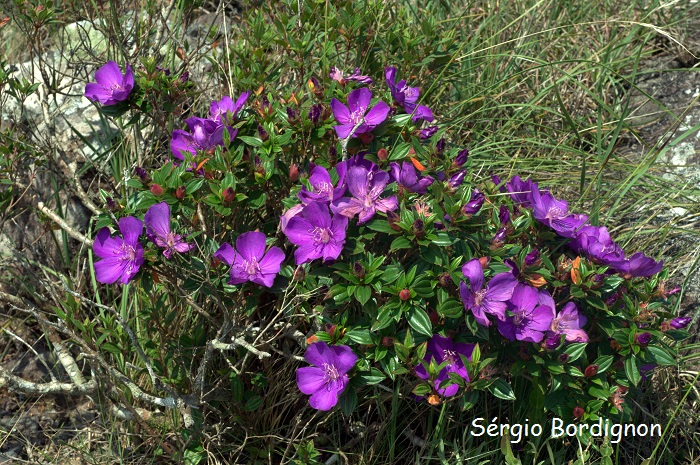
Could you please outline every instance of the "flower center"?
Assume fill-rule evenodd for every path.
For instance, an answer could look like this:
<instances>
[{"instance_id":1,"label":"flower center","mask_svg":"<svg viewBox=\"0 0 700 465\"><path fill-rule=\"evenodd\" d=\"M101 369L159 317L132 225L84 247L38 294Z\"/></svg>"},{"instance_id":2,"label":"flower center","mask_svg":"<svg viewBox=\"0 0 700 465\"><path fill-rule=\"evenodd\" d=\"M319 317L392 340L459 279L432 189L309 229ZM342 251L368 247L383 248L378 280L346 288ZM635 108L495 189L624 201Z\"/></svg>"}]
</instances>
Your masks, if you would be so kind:
<instances>
[{"instance_id":1,"label":"flower center","mask_svg":"<svg viewBox=\"0 0 700 465\"><path fill-rule=\"evenodd\" d=\"M483 289L474 293L474 297L475 303L478 307L482 303L484 299L487 292L487 289Z\"/></svg>"},{"instance_id":2,"label":"flower center","mask_svg":"<svg viewBox=\"0 0 700 465\"><path fill-rule=\"evenodd\" d=\"M323 363L322 369L324 370L324 382L336 381L339 377L340 379L340 374L335 366L327 363Z\"/></svg>"},{"instance_id":3,"label":"flower center","mask_svg":"<svg viewBox=\"0 0 700 465\"><path fill-rule=\"evenodd\" d=\"M105 89L113 92L118 90L119 91L124 90L124 86L122 84L116 83L112 83L109 87L105 86L103 86Z\"/></svg>"},{"instance_id":4,"label":"flower center","mask_svg":"<svg viewBox=\"0 0 700 465\"><path fill-rule=\"evenodd\" d=\"M135 248L123 242L120 248L122 252L121 260L134 261L136 253Z\"/></svg>"},{"instance_id":5,"label":"flower center","mask_svg":"<svg viewBox=\"0 0 700 465\"><path fill-rule=\"evenodd\" d=\"M562 333L561 328L561 319L559 318L554 318L552 321L551 326L551 330L556 333Z\"/></svg>"},{"instance_id":6,"label":"flower center","mask_svg":"<svg viewBox=\"0 0 700 465\"><path fill-rule=\"evenodd\" d=\"M354 126L356 126L364 122L364 117L365 109L359 109L351 113L351 120Z\"/></svg>"},{"instance_id":7,"label":"flower center","mask_svg":"<svg viewBox=\"0 0 700 465\"><path fill-rule=\"evenodd\" d=\"M327 196L332 192L333 188L333 186L328 183L324 182L319 182L313 185L314 189L317 193L322 194Z\"/></svg>"},{"instance_id":8,"label":"flower center","mask_svg":"<svg viewBox=\"0 0 700 465\"><path fill-rule=\"evenodd\" d=\"M552 219L561 218L567 216L568 212L561 208L557 206L553 206L548 209L546 217L548 219Z\"/></svg>"},{"instance_id":9,"label":"flower center","mask_svg":"<svg viewBox=\"0 0 700 465\"><path fill-rule=\"evenodd\" d=\"M258 263L256 258L254 258L250 261L248 261L244 260L242 265L241 266L242 269L249 275L253 275L258 274L261 270L260 266Z\"/></svg>"},{"instance_id":10,"label":"flower center","mask_svg":"<svg viewBox=\"0 0 700 465\"><path fill-rule=\"evenodd\" d=\"M456 364L457 360L459 359L457 354L454 350L444 349L443 352L443 358L450 366Z\"/></svg>"},{"instance_id":11,"label":"flower center","mask_svg":"<svg viewBox=\"0 0 700 465\"><path fill-rule=\"evenodd\" d=\"M513 324L516 326L522 325L521 324L525 318L525 315L521 313L515 313L513 317Z\"/></svg>"},{"instance_id":12,"label":"flower center","mask_svg":"<svg viewBox=\"0 0 700 465\"><path fill-rule=\"evenodd\" d=\"M176 243L175 234L171 232L172 233L168 233L166 237L166 241L165 241L169 248L170 247L174 247Z\"/></svg>"},{"instance_id":13,"label":"flower center","mask_svg":"<svg viewBox=\"0 0 700 465\"><path fill-rule=\"evenodd\" d=\"M332 239L334 235L330 228L325 228L315 227L311 232L315 245L318 245L319 243L326 244Z\"/></svg>"},{"instance_id":14,"label":"flower center","mask_svg":"<svg viewBox=\"0 0 700 465\"><path fill-rule=\"evenodd\" d=\"M415 96L416 96L416 92L417 88L410 87L406 85L400 89L400 92L404 94L405 98L409 99Z\"/></svg>"}]
</instances>

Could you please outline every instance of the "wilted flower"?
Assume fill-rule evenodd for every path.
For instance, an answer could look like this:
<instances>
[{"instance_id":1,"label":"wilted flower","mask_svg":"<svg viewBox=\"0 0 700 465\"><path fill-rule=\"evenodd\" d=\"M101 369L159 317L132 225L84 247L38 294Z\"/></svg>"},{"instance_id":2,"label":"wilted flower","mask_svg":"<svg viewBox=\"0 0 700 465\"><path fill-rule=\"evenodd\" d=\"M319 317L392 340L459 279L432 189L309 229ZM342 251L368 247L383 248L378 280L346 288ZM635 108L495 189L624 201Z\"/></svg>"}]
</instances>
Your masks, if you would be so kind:
<instances>
[{"instance_id":1,"label":"wilted flower","mask_svg":"<svg viewBox=\"0 0 700 465\"><path fill-rule=\"evenodd\" d=\"M163 254L166 259L170 259L174 250L180 253L185 253L194 248L194 244L189 244L183 240L183 236L172 233L170 224L171 214L169 205L165 202L161 202L150 207L146 213L144 219L147 237L159 247L165 248Z\"/></svg>"},{"instance_id":2,"label":"wilted flower","mask_svg":"<svg viewBox=\"0 0 700 465\"><path fill-rule=\"evenodd\" d=\"M459 389L459 385L453 383L440 389L441 384L450 378L449 374L453 372L468 382L470 379L466 368L462 360L462 355L471 362L471 357L475 346L472 344L454 342L449 338L438 335L434 335L428 343L426 354L424 360L428 364L434 359L438 366L446 362L446 364L439 373L434 381L434 386L440 395L447 397L455 395ZM429 379L429 375L424 365L420 363L415 370L416 375L422 379Z\"/></svg>"},{"instance_id":3,"label":"wilted flower","mask_svg":"<svg viewBox=\"0 0 700 465\"><path fill-rule=\"evenodd\" d=\"M115 61L109 61L96 71L95 76L96 83L90 83L86 84L85 93L85 97L94 101L98 101L103 105L107 106L116 104L127 99L134 87L134 75L129 64L126 65L126 70L124 75Z\"/></svg>"},{"instance_id":4,"label":"wilted flower","mask_svg":"<svg viewBox=\"0 0 700 465\"><path fill-rule=\"evenodd\" d=\"M355 68L353 73L349 76L345 77L343 71L331 65L329 77L343 85L348 81L353 81L368 85L373 83L373 80L369 76L361 75L359 68Z\"/></svg>"},{"instance_id":5,"label":"wilted flower","mask_svg":"<svg viewBox=\"0 0 700 465\"><path fill-rule=\"evenodd\" d=\"M311 407L320 410L326 411L331 409L337 404L339 396L345 391L349 381L347 373L353 368L358 358L348 346L329 346L324 342L316 342L308 346L304 358L314 366L298 368L296 372L297 385L301 392L311 396L309 400Z\"/></svg>"},{"instance_id":6,"label":"wilted flower","mask_svg":"<svg viewBox=\"0 0 700 465\"><path fill-rule=\"evenodd\" d=\"M486 316L488 314L492 315L503 321L506 317L505 312L507 305L506 303L512 296L518 280L510 273L501 273L494 276L484 288L484 274L482 266L478 259L472 259L463 266L462 271L464 276L468 278L469 288L465 282L460 283L460 295L467 310L471 310L477 322L482 325L488 327L491 323Z\"/></svg>"},{"instance_id":7,"label":"wilted flower","mask_svg":"<svg viewBox=\"0 0 700 465\"><path fill-rule=\"evenodd\" d=\"M370 132L387 118L390 108L385 102L379 101L371 110L369 107L372 96L371 91L366 88L358 88L348 94L348 105L347 107L334 97L331 102L331 106L335 119L341 124L334 126L338 138L343 139L349 138L351 134L356 137L361 134Z\"/></svg>"},{"instance_id":8,"label":"wilted flower","mask_svg":"<svg viewBox=\"0 0 700 465\"><path fill-rule=\"evenodd\" d=\"M511 180L507 182L505 187L510 194L513 201L524 207L531 207L530 196L534 186L536 188L538 186L529 179L524 181L518 176L514 176ZM495 184L500 184L500 181Z\"/></svg>"},{"instance_id":9,"label":"wilted flower","mask_svg":"<svg viewBox=\"0 0 700 465\"><path fill-rule=\"evenodd\" d=\"M688 317L679 317L671 320L670 325L671 326L675 329L683 329L687 327L690 323L692 319Z\"/></svg>"},{"instance_id":10,"label":"wilted flower","mask_svg":"<svg viewBox=\"0 0 700 465\"><path fill-rule=\"evenodd\" d=\"M613 241L606 227L590 226L583 227L577 231L574 238L568 245L576 253L584 253L588 258L597 263L608 265L616 261L624 261L624 252L620 246Z\"/></svg>"},{"instance_id":11,"label":"wilted flower","mask_svg":"<svg viewBox=\"0 0 700 465\"><path fill-rule=\"evenodd\" d=\"M250 281L266 287L271 287L277 274L279 273L281 265L285 258L284 253L279 247L273 246L266 253L266 238L263 232L250 231L240 235L236 241L236 250L229 243L223 243L215 253L215 257L231 266L229 284L240 284Z\"/></svg>"},{"instance_id":12,"label":"wilted flower","mask_svg":"<svg viewBox=\"0 0 700 465\"><path fill-rule=\"evenodd\" d=\"M428 139L434 135L438 130L438 126L430 126L420 131L420 139L424 140Z\"/></svg>"},{"instance_id":13,"label":"wilted flower","mask_svg":"<svg viewBox=\"0 0 700 465\"><path fill-rule=\"evenodd\" d=\"M300 265L322 257L324 261L337 259L341 253L345 241L348 218L335 214L332 219L326 203L313 202L305 206L298 215L291 218L285 228L284 233L290 241L298 247L295 253L296 264Z\"/></svg>"},{"instance_id":14,"label":"wilted flower","mask_svg":"<svg viewBox=\"0 0 700 465\"><path fill-rule=\"evenodd\" d=\"M108 228L104 227L97 233L93 246L94 253L103 260L94 262L95 276L98 282L110 284L119 281L125 285L134 278L144 261L144 248L138 241L143 229L143 223L132 215L119 220L119 230L124 238L112 237Z\"/></svg>"}]
</instances>

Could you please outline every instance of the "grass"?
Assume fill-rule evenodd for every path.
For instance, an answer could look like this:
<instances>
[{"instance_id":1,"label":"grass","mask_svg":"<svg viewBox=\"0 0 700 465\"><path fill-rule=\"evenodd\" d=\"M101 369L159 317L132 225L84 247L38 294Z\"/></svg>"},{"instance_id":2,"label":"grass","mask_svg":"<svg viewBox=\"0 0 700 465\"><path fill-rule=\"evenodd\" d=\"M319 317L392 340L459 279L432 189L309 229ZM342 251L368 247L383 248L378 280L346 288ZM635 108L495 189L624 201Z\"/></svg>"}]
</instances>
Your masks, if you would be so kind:
<instances>
[{"instance_id":1,"label":"grass","mask_svg":"<svg viewBox=\"0 0 700 465\"><path fill-rule=\"evenodd\" d=\"M73 69L75 81L86 81L85 59L95 66L110 58L137 64L141 57L160 52L160 65L175 70L207 64L209 70L199 70L195 85L200 98L187 104L200 109L223 94L264 87L273 97L289 99L292 92L300 93L311 76L325 79L328 67L359 68L366 74L381 77L385 66L394 64L422 90L423 102L433 108L452 146L468 146L482 176L532 176L612 231L624 247L665 258L678 282L689 263L683 293L697 264L698 187L666 175L662 157L696 135L697 129L678 130L685 116L664 107L639 84L648 59L678 48L677 33L689 18L698 17L698 6L632 1L529 0L448 2L443 0L403 1L330 2L288 1L246 9L242 18L230 18L231 30L212 30L208 37L186 38L187 26L197 19L196 1L91 3L84 8L79 2L34 0L33 4L17 2L8 10L13 23L2 30L7 64L39 55L50 47L60 46L60 30L72 21L88 19L110 39L103 54L87 50ZM287 359L255 362L230 356L217 361L214 371L226 373L231 366L252 389L244 391L236 375L214 382L208 405L194 414L208 427L199 437L188 436L178 412L166 411L157 420L125 422L117 420L102 397L102 441L95 446L75 439L68 447L88 463L163 463L174 460L189 463L360 463L364 464L409 463L473 464L482 463L641 463L652 455L658 463L697 463L700 447L696 434L683 426L697 423L697 343L675 370L662 371L652 378L642 398L634 399L639 421L663 423L665 436L658 442L636 437L617 445L597 441L591 445L544 437L510 446L499 438L476 438L467 433L474 418L499 418L514 423L538 416L536 405L477 399L467 412L447 403L427 410L402 394L400 386L386 383L360 402L353 415L311 413L293 381L298 362ZM42 271L41 263L21 261L21 273L3 263L3 281L36 301L49 301L83 325L80 337L93 342L104 334L122 343L104 355L146 390L153 384L114 315L90 312L65 297L61 281L102 303L112 303L140 337L154 339L145 350L175 384L193 373L170 373L173 367L193 371L186 363L203 347L205 318L179 292L164 298L130 291L103 291L96 283L86 254L77 254L64 232L55 247L62 259L51 276ZM88 193L114 187L128 197L126 180L133 165L159 166L176 120L172 115L142 134L135 125L110 138L76 134L99 154L94 160L80 160L77 176ZM67 148L34 146L22 126L3 123L0 145L20 148L46 172L57 173L51 193L55 212L63 211L61 192L75 193L74 180L52 154ZM647 140L638 122L655 116L640 115L630 99L634 91L647 97L671 123L662 140ZM18 168L17 152L1 153L5 167L5 196L17 200L29 171ZM119 27L119 18L134 8L145 12L134 31ZM138 403L127 388L106 389L107 395L135 407ZM528 398L530 387L523 384L515 391L519 399ZM639 150L624 155L619 148L634 143ZM170 27L163 30L160 16L169 11ZM684 208L684 216L668 215L673 208ZM8 306L1 318L18 317ZM230 408L231 399L245 407ZM8 208L2 219L15 216ZM47 20L40 11L53 11Z\"/></svg>"}]
</instances>

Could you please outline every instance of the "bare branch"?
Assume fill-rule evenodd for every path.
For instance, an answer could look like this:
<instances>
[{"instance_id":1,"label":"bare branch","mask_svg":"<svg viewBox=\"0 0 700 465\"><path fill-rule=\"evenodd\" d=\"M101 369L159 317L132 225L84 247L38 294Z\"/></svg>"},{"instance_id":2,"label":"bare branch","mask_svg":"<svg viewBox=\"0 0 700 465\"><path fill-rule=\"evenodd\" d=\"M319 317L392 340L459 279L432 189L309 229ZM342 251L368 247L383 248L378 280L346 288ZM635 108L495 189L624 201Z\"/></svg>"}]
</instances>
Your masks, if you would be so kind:
<instances>
[{"instance_id":1,"label":"bare branch","mask_svg":"<svg viewBox=\"0 0 700 465\"><path fill-rule=\"evenodd\" d=\"M80 232L76 231L67 224L64 219L60 217L54 212L47 207L46 207L44 203L40 201L37 206L39 210L51 219L60 226L60 228L70 235L72 237L88 246L92 247L94 241L86 237L82 234Z\"/></svg>"}]
</instances>

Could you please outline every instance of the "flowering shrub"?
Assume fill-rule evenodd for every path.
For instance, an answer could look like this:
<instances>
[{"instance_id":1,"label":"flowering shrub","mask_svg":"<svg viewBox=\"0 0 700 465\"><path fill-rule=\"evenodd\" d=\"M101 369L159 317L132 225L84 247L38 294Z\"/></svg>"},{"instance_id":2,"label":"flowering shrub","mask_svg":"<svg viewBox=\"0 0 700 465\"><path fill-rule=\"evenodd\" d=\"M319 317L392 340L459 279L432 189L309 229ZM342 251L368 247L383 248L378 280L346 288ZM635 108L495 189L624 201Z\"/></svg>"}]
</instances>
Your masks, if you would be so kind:
<instances>
[{"instance_id":1,"label":"flowering shrub","mask_svg":"<svg viewBox=\"0 0 700 465\"><path fill-rule=\"evenodd\" d=\"M211 102L208 118L190 116L171 133L170 151L151 172L136 166L127 196L112 204L123 239L111 237L107 226L114 225L111 213L102 215L94 245L96 279L104 284L138 282L145 292L183 285L202 313L224 324L197 330L223 339L237 327L265 321L281 335L291 327L308 338L305 359L312 365L296 369L297 385L315 409L328 410L339 404L349 415L366 386L403 378L407 392L434 405L453 401L466 410L475 404L480 393L515 400L514 384L525 385L535 406L564 418L589 420L630 414L622 396L655 366L675 364L674 341L685 339L688 320L670 314L664 265L639 252L624 252L605 227L596 225L532 179L483 177L472 168L468 150L452 146L444 124L425 126L437 118L427 106L420 104L420 91L403 80L396 82L397 68L387 67L383 84L355 70L349 77L334 67L326 79L312 76L305 95L277 96L245 90L236 101L227 95ZM137 68L137 86L115 74L116 64L107 64L109 73L97 71L98 90L86 88L86 96L107 105L129 98L135 113L148 110L147 80L158 70ZM265 345L282 355L286 351L278 338L254 347L257 340L233 345L262 358ZM207 352L194 354L206 372ZM172 232L172 217L178 217L178 234ZM140 217L152 246L145 244Z\"/></svg>"}]
</instances>

